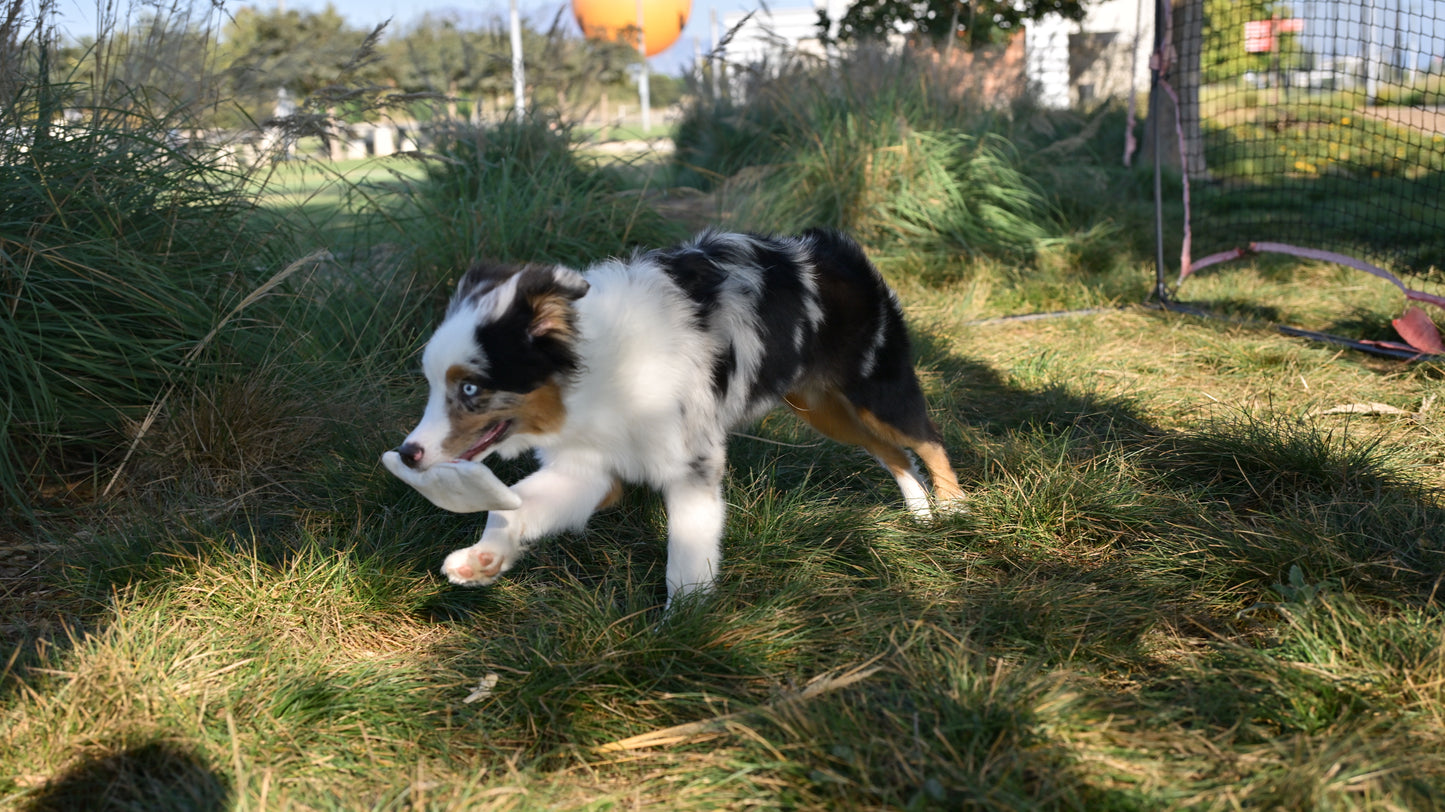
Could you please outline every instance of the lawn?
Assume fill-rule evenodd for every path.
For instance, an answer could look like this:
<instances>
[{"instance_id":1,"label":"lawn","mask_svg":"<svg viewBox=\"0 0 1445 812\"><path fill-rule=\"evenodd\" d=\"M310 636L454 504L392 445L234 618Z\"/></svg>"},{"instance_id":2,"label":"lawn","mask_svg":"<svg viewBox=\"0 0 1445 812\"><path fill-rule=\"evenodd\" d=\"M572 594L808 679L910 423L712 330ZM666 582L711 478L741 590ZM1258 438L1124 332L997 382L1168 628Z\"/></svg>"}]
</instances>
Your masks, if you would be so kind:
<instances>
[{"instance_id":1,"label":"lawn","mask_svg":"<svg viewBox=\"0 0 1445 812\"><path fill-rule=\"evenodd\" d=\"M384 158L368 158L332 162L313 157L277 162L260 168L248 177L262 205L289 219L288 229L300 232L329 234L329 241L340 239L367 241L365 223L359 222L358 214L366 209L368 199L392 194L425 176L425 167L421 161L403 154Z\"/></svg>"},{"instance_id":2,"label":"lawn","mask_svg":"<svg viewBox=\"0 0 1445 812\"><path fill-rule=\"evenodd\" d=\"M476 518L443 515L387 479L372 456L401 436L423 393L399 388L388 420L360 422L349 472L321 499L223 522L113 519L70 539L24 580L34 603L23 614L52 625L28 666L7 679L3 758L12 802L49 809L108 788L123 799L158 792L165 808L819 808L922 805L1039 808L1313 807L1426 808L1441 788L1442 622L1433 596L1445 549L1440 411L1427 408L1442 388L1437 368L1359 356L1275 334L1133 307L1045 321L973 324L992 312L962 285L905 288L926 386L972 500L969 513L921 525L906 515L886 475L858 454L818 442L782 415L733 441L726 579L708 604L662 618L661 509L652 495L635 491L589 530L546 545L498 587L461 591L433 573L442 555L477 530ZM1271 286L1246 270L1200 283L1201 294ZM1392 414L1328 413L1365 402L1395 406ZM1279 298L1299 298L1302 286L1276 285Z\"/></svg>"},{"instance_id":3,"label":"lawn","mask_svg":"<svg viewBox=\"0 0 1445 812\"><path fill-rule=\"evenodd\" d=\"M1445 627L1436 593L1445 563L1445 378L1438 363L1382 359L1278 334L1274 322L1321 330L1384 331L1402 305L1393 287L1326 266L1267 260L1199 274L1179 295L1229 317L1205 319L1144 306L1153 282L1139 176L1115 167L1113 144L1085 145L1067 163L989 142L928 138L859 148L940 161L975 180L1043 190L1050 212L1028 250L996 233L1035 203L990 192L991 221L951 212L929 239L910 238L938 202L921 193L905 212L863 196L838 211L871 229L870 248L910 317L919 373L969 499L967 511L920 523L906 511L889 475L861 453L820 439L781 412L731 439L724 579L712 597L663 615L664 517L658 497L635 487L586 529L541 545L500 583L482 590L451 587L435 572L444 554L476 536L481 519L440 512L387 474L377 459L413 425L426 399L415 358L458 267L480 250L561 258L610 255L678 233L680 223L608 174L525 129L455 146L471 170L317 195L315 176L262 189L263 220L296 226L293 244L232 273L252 295L222 300L227 319L173 375L154 424L124 423L109 440L135 455L101 454L89 486L68 467L46 476L31 519L7 524L0 558L7 653L0 683L0 806L22 809L508 810L543 809L1430 809L1445 802ZM749 212L801 211L766 181L697 192L687 217L750 227ZM370 245L277 274L315 245ZM798 164L808 185L833 170ZM511 462L496 468L510 482L528 469ZM939 179L939 201L968 192ZM974 251L978 223L998 241ZM1088 204L1107 187L1119 208Z\"/></svg>"}]
</instances>

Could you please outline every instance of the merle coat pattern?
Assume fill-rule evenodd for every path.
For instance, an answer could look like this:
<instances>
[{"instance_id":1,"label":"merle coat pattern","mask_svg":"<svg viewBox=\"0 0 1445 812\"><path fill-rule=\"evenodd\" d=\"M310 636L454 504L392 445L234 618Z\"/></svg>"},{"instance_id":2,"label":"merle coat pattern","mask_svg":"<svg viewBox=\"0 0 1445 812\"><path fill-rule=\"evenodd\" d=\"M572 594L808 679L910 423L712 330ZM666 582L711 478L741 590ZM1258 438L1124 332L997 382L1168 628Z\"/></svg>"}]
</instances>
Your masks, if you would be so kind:
<instances>
[{"instance_id":1,"label":"merle coat pattern","mask_svg":"<svg viewBox=\"0 0 1445 812\"><path fill-rule=\"evenodd\" d=\"M650 485L662 491L668 516L668 599L710 587L719 573L725 510L722 484L727 433L783 403L825 436L866 449L897 479L907 507L922 518L930 515L930 498L909 452L928 470L937 502L963 498L914 372L906 329L897 299L856 243L834 231L814 230L792 238L707 231L680 246L602 262L581 273L559 266L477 266L465 274L422 358L431 393L422 420L397 450L406 464L422 470L439 461L536 452L541 468L512 487L523 503L517 510L491 512L479 542L448 555L441 571L456 584L487 585L513 566L532 541L584 525L591 514L617 497L622 481Z\"/></svg>"}]
</instances>

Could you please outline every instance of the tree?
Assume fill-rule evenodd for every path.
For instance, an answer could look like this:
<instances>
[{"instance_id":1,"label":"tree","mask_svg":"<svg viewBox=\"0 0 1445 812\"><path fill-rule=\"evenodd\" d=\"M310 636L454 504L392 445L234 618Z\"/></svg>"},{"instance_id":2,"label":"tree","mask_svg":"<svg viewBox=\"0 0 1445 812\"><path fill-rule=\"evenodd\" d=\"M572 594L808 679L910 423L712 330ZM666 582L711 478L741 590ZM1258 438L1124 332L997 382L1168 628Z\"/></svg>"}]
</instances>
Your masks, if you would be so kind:
<instances>
[{"instance_id":1,"label":"tree","mask_svg":"<svg viewBox=\"0 0 1445 812\"><path fill-rule=\"evenodd\" d=\"M1070 20L1083 19L1087 0L952 0L856 0L839 22L836 38L841 41L880 39L899 33L930 40L936 44L946 44L951 38L962 39L972 46L1006 41L1027 20L1036 20L1050 14L1058 14ZM825 39L831 22L821 10L819 26Z\"/></svg>"},{"instance_id":2,"label":"tree","mask_svg":"<svg viewBox=\"0 0 1445 812\"><path fill-rule=\"evenodd\" d=\"M643 62L634 45L626 42L592 38L579 38L574 35L570 16L564 9L558 12L545 32L539 31L526 38L526 53L538 55L536 67L528 66L528 79L541 91L537 102L563 108L584 106L597 100L605 92L623 92L632 87L632 77Z\"/></svg>"},{"instance_id":3,"label":"tree","mask_svg":"<svg viewBox=\"0 0 1445 812\"><path fill-rule=\"evenodd\" d=\"M467 25L459 14L444 16L427 15L382 47L387 75L400 88L409 92L431 92L445 95L448 116L457 117L459 101L488 99L493 110L509 107L512 89L510 36L506 21L497 16L482 24ZM522 36L528 99L533 107L571 109L594 102L603 91L620 89L628 85L628 67L641 61L634 47L623 44L588 40L578 37L560 12L543 31L532 21L523 19Z\"/></svg>"},{"instance_id":4,"label":"tree","mask_svg":"<svg viewBox=\"0 0 1445 812\"><path fill-rule=\"evenodd\" d=\"M304 99L317 91L345 81L375 81L381 78L376 65L363 56L370 32L351 27L329 3L322 12L260 10L247 6L237 11L223 33L220 63L226 65L232 97L254 118L261 120L269 116L279 89L284 88L293 98Z\"/></svg>"},{"instance_id":5,"label":"tree","mask_svg":"<svg viewBox=\"0 0 1445 812\"><path fill-rule=\"evenodd\" d=\"M51 53L51 76L64 86L67 105L94 110L101 107L165 116L204 117L223 99L221 85L216 81L215 48L216 16L203 8L187 5L157 3L124 27L102 28L96 35L73 42L60 41Z\"/></svg>"},{"instance_id":6,"label":"tree","mask_svg":"<svg viewBox=\"0 0 1445 812\"><path fill-rule=\"evenodd\" d=\"M410 92L428 92L444 94L448 117L457 118L457 100L495 90L501 83L495 80L501 73L510 71L510 47L505 35L498 31L476 30L463 27L457 16L437 16L427 12L398 38L391 39L382 49L385 73L398 87Z\"/></svg>"},{"instance_id":7,"label":"tree","mask_svg":"<svg viewBox=\"0 0 1445 812\"><path fill-rule=\"evenodd\" d=\"M1273 35L1270 52L1246 52L1245 23L1269 21L1275 18L1288 19L1294 15L1288 4L1274 0L1204 0L1204 16L1201 60L1204 83L1214 83L1237 78L1251 72L1263 77L1279 70L1299 70L1308 66L1310 56L1304 51L1300 36L1287 32L1277 32Z\"/></svg>"}]
</instances>

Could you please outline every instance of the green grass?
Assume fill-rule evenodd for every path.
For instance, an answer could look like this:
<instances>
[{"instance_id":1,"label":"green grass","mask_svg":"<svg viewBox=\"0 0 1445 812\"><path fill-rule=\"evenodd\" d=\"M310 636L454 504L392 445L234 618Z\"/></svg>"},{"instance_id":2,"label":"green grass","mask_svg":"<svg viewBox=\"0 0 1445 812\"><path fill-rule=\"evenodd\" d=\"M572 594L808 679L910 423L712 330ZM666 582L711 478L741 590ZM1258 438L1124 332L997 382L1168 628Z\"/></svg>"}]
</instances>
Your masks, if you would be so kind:
<instances>
[{"instance_id":1,"label":"green grass","mask_svg":"<svg viewBox=\"0 0 1445 812\"><path fill-rule=\"evenodd\" d=\"M397 194L425 176L425 166L421 161L403 156L331 162L312 158L271 164L248 178L261 204L271 210L284 211L297 232L352 236L365 243L375 243L381 236L357 227L363 222L359 214L371 199Z\"/></svg>"},{"instance_id":2,"label":"green grass","mask_svg":"<svg viewBox=\"0 0 1445 812\"><path fill-rule=\"evenodd\" d=\"M0 323L0 348L7 359L0 380L5 408L0 424L0 497L7 518L46 507L44 494L96 488L94 469L120 464L125 437L136 435L166 391L189 376L218 374L228 363L223 356L261 338L238 315L250 317L290 249L286 233L268 233L261 225L253 198L235 191L240 179L216 161L175 148L165 137L170 120L139 121L119 110L93 110L89 119L72 125L34 126L46 105L61 103L49 90L25 93L0 116L0 128L29 135L0 143L0 278L5 294L5 318Z\"/></svg>"},{"instance_id":3,"label":"green grass","mask_svg":"<svg viewBox=\"0 0 1445 812\"><path fill-rule=\"evenodd\" d=\"M814 441L793 419L776 416L733 443L727 576L715 598L663 621L660 504L638 491L588 529L543 546L505 581L487 590L456 590L431 573L440 555L475 533L476 519L440 514L386 476L357 443L335 493L220 522L114 521L83 546L57 555L45 580L79 625L30 646L8 680L0 762L12 769L11 798L62 797L122 775L116 794L149 785L182 809L201 791L237 808L714 807L1171 808L1228 805L1421 809L1439 801L1441 630L1434 583L1445 555L1436 414L1413 419L1311 416L1321 405L1377 399L1409 407L1440 388L1436 374L1356 359L1273 335L1137 311L1046 323L976 327L930 316L927 296L905 300L921 329L924 377L971 496L970 513L922 526L905 514L888 479L857 452ZM881 669L838 690L793 700L810 680L863 667ZM1271 344L1290 372L1239 362ZM610 742L657 732L666 745L607 751ZM462 702L489 672L499 677L490 697ZM419 405L420 392L397 390L393 410ZM385 447L387 431L366 426L370 446Z\"/></svg>"},{"instance_id":4,"label":"green grass","mask_svg":"<svg viewBox=\"0 0 1445 812\"><path fill-rule=\"evenodd\" d=\"M1188 296L1235 318L1211 321L1137 306L1152 286L1148 243L1136 234L1148 179L1112 168L1114 145L1083 118L1020 112L991 121L979 135L1049 130L1062 147L1013 139L1048 235L1022 256L1010 246L951 255L878 231L870 247L908 312L922 382L969 497L969 511L921 524L905 510L891 478L861 452L820 440L779 412L731 441L725 576L712 598L662 615L665 519L657 496L636 488L586 529L540 545L498 585L476 591L449 586L434 572L445 553L476 538L480 518L443 513L385 473L376 457L405 434L423 404L415 353L463 265L479 252L579 260L665 239L679 227L628 184L541 128L471 134L424 176L382 173L357 181L279 171L256 194L262 223L283 225L292 246L260 281L317 247L329 249L242 311L227 363L185 371L109 500L75 492L0 540L0 809L484 809L1427 809L1445 805L1445 642L1437 585L1445 564L1445 423L1441 367L1377 359L1273 333L1275 321L1326 330L1386 331L1401 302L1388 284L1298 262L1240 264L1191 279ZM1099 312L1033 321L997 319L1017 313L1089 307ZM1332 412L1333 406L1389 404L1405 414ZM1118 191L1114 204L1088 206L1100 182ZM511 482L528 464L497 464Z\"/></svg>"},{"instance_id":5,"label":"green grass","mask_svg":"<svg viewBox=\"0 0 1445 812\"><path fill-rule=\"evenodd\" d=\"M481 258L513 262L546 261L581 264L600 255L619 255L639 245L655 245L677 239L686 232L659 214L629 184L632 173L604 165L576 150L568 132L547 119L510 121L482 130L463 126L438 134L437 159L428 164L425 178L394 188L394 195L370 197L361 205L367 219L412 254L412 263L430 277L454 277Z\"/></svg>"}]
</instances>

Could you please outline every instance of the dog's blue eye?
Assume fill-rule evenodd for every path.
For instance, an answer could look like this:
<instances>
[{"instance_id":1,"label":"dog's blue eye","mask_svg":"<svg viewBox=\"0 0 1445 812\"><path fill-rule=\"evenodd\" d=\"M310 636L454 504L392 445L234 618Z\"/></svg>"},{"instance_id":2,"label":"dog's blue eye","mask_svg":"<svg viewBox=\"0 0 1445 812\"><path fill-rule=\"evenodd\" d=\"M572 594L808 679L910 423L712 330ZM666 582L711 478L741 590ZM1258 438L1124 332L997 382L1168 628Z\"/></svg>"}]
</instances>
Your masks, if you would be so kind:
<instances>
[{"instance_id":1,"label":"dog's blue eye","mask_svg":"<svg viewBox=\"0 0 1445 812\"><path fill-rule=\"evenodd\" d=\"M461 385L460 390L461 394L466 397L474 397L480 392L479 388L476 383L466 382Z\"/></svg>"}]
</instances>

